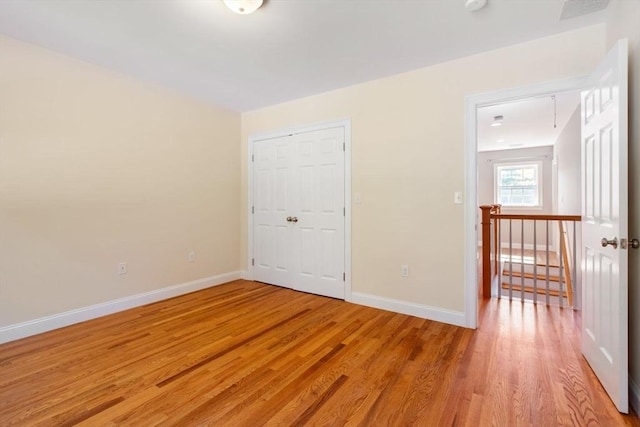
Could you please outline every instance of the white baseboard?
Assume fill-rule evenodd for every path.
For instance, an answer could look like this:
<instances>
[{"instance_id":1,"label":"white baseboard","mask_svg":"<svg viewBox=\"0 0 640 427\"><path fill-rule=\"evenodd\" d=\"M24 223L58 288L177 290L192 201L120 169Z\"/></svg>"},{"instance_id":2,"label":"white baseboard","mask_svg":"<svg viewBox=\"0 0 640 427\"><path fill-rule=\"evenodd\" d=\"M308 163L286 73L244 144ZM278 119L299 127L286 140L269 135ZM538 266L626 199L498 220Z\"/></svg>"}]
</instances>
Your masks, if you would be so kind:
<instances>
[{"instance_id":1,"label":"white baseboard","mask_svg":"<svg viewBox=\"0 0 640 427\"><path fill-rule=\"evenodd\" d=\"M414 316L422 318L464 327L466 326L465 319L465 313L419 304L361 293L356 292L352 292L351 299L353 303L371 307Z\"/></svg>"},{"instance_id":2,"label":"white baseboard","mask_svg":"<svg viewBox=\"0 0 640 427\"><path fill-rule=\"evenodd\" d=\"M3 327L0 328L0 343L7 342L30 336L89 320L125 310L174 297L211 287L239 279L242 273L237 271L229 273L213 276L163 288L81 308Z\"/></svg>"},{"instance_id":3,"label":"white baseboard","mask_svg":"<svg viewBox=\"0 0 640 427\"><path fill-rule=\"evenodd\" d=\"M252 280L250 276L250 272L247 270L244 270L240 271L240 278L244 280Z\"/></svg>"},{"instance_id":4,"label":"white baseboard","mask_svg":"<svg viewBox=\"0 0 640 427\"><path fill-rule=\"evenodd\" d=\"M640 416L640 389L629 375L629 398L630 406L632 407L636 414Z\"/></svg>"}]
</instances>

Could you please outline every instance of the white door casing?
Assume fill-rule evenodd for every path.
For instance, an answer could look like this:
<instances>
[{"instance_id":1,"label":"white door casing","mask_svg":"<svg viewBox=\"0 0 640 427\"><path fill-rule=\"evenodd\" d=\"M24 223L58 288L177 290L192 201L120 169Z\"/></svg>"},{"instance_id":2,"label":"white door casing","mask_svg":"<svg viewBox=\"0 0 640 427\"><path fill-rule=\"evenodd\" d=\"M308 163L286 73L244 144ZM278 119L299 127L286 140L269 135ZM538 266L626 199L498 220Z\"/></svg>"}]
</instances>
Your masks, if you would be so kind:
<instances>
[{"instance_id":1,"label":"white door casing","mask_svg":"<svg viewBox=\"0 0 640 427\"><path fill-rule=\"evenodd\" d=\"M592 74L587 87L582 93L581 108L582 194L582 237L583 271L582 352L619 411L628 413L628 255L625 241L628 237L627 130L627 41L621 39ZM602 246L602 238L610 241L616 239L617 247L613 245Z\"/></svg>"},{"instance_id":2,"label":"white door casing","mask_svg":"<svg viewBox=\"0 0 640 427\"><path fill-rule=\"evenodd\" d=\"M346 208L345 193L345 126L334 126L328 128L302 131L273 138L255 139L253 143L252 226L253 245L252 249L253 279L302 291L344 299L345 295L346 262L345 239Z\"/></svg>"}]
</instances>

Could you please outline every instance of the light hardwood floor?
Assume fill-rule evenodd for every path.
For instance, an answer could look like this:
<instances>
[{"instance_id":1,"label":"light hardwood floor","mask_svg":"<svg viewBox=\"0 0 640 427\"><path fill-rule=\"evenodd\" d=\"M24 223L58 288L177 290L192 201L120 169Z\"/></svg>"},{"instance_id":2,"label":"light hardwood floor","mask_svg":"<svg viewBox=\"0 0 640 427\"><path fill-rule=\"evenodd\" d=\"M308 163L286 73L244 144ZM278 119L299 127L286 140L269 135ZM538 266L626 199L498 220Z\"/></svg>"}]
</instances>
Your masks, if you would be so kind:
<instances>
[{"instance_id":1,"label":"light hardwood floor","mask_svg":"<svg viewBox=\"0 0 640 427\"><path fill-rule=\"evenodd\" d=\"M252 282L235 282L43 334L0 346L0 426L13 425L129 425L134 426L175 425L254 426L258 425L471 426L640 425L638 418L619 415L579 353L578 319L571 310L494 300L483 305L481 327L475 331Z\"/></svg>"}]
</instances>

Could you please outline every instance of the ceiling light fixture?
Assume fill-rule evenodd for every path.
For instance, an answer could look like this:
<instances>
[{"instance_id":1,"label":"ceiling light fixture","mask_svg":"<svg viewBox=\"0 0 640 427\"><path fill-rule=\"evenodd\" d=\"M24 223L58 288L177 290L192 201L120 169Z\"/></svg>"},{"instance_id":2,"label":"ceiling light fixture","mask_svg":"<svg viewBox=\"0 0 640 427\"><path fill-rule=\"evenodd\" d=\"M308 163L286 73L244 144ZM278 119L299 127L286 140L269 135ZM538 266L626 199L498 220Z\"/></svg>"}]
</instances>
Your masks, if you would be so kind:
<instances>
[{"instance_id":1,"label":"ceiling light fixture","mask_svg":"<svg viewBox=\"0 0 640 427\"><path fill-rule=\"evenodd\" d=\"M482 8L486 5L487 1L488 0L466 0L465 5L466 10L470 12L476 11Z\"/></svg>"},{"instance_id":2,"label":"ceiling light fixture","mask_svg":"<svg viewBox=\"0 0 640 427\"><path fill-rule=\"evenodd\" d=\"M494 127L500 126L502 125L503 117L502 115L496 115L498 116L494 116L494 120L492 124L489 126Z\"/></svg>"},{"instance_id":3,"label":"ceiling light fixture","mask_svg":"<svg viewBox=\"0 0 640 427\"><path fill-rule=\"evenodd\" d=\"M236 13L241 14L249 14L254 12L263 5L263 0L223 0L224 4L231 10Z\"/></svg>"}]
</instances>

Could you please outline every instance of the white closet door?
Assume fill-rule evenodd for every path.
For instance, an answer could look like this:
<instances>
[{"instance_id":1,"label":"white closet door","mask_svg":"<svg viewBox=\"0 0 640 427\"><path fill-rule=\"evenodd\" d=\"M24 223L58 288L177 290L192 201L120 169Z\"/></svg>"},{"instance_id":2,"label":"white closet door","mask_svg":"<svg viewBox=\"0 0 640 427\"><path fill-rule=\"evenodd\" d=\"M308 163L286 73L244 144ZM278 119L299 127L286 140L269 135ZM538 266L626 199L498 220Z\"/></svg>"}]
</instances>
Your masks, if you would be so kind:
<instances>
[{"instance_id":1,"label":"white closet door","mask_svg":"<svg viewBox=\"0 0 640 427\"><path fill-rule=\"evenodd\" d=\"M344 128L339 127L295 135L296 161L294 175L294 205L296 209L294 215L298 220L293 226L294 250L293 287L298 290L343 299L345 295L344 285L345 257L345 218L344 214L345 202L344 175Z\"/></svg>"},{"instance_id":2,"label":"white closet door","mask_svg":"<svg viewBox=\"0 0 640 427\"><path fill-rule=\"evenodd\" d=\"M344 127L337 127L254 142L253 181L254 216L253 222L254 280L279 285L306 292L344 299L345 295L345 209Z\"/></svg>"},{"instance_id":3,"label":"white closet door","mask_svg":"<svg viewBox=\"0 0 640 427\"><path fill-rule=\"evenodd\" d=\"M291 244L292 236L291 222L286 221L292 209L291 205L292 161L292 141L290 137L257 141L254 145L254 181L253 185L254 203L253 233L254 249L254 265L253 274L256 281L288 287L292 287L292 248Z\"/></svg>"}]
</instances>

